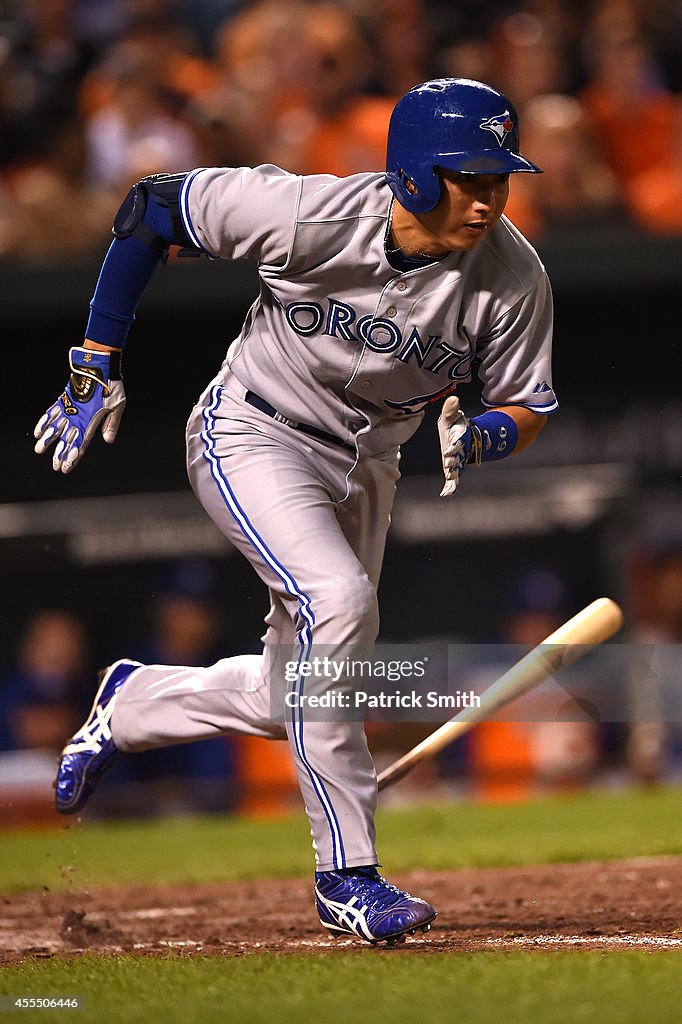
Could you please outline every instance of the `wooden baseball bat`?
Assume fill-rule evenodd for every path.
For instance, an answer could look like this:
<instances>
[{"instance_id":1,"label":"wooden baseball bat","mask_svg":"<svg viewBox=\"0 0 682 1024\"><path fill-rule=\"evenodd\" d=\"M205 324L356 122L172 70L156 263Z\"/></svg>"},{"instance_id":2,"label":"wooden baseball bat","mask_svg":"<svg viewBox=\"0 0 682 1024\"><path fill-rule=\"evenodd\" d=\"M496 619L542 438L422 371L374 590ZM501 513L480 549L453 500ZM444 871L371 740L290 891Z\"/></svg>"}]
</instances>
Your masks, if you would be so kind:
<instances>
[{"instance_id":1,"label":"wooden baseball bat","mask_svg":"<svg viewBox=\"0 0 682 1024\"><path fill-rule=\"evenodd\" d=\"M462 710L377 776L379 791L404 777L416 764L434 755L507 704L531 690L561 669L573 663L589 650L614 635L623 625L622 609L610 598L599 598L563 624L497 680L481 694L479 706Z\"/></svg>"}]
</instances>

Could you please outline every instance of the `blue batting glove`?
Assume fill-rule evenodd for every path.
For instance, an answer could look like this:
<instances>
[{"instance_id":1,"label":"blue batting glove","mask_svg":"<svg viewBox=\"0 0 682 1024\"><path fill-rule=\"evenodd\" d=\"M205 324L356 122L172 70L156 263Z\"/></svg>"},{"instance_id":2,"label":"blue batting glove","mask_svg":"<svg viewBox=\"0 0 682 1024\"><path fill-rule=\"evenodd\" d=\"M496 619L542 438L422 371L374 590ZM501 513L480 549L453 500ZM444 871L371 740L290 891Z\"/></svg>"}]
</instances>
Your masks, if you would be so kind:
<instances>
[{"instance_id":1,"label":"blue batting glove","mask_svg":"<svg viewBox=\"0 0 682 1024\"><path fill-rule=\"evenodd\" d=\"M126 399L120 372L120 353L99 351L76 347L69 351L71 375L64 392L39 420L33 434L38 439L34 449L37 454L42 454L56 441L52 464L56 472L69 473L82 457L96 430L100 425L105 442L114 443L125 405Z\"/></svg>"}]
</instances>

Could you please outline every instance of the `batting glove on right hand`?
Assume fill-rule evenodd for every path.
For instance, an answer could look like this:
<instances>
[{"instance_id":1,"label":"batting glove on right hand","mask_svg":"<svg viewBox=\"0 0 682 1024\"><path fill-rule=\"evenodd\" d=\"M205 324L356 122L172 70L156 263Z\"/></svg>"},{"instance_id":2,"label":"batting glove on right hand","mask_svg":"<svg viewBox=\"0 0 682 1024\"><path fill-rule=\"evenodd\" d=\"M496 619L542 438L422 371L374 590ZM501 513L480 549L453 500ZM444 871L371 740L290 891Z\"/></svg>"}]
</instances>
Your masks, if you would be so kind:
<instances>
[{"instance_id":1,"label":"batting glove on right hand","mask_svg":"<svg viewBox=\"0 0 682 1024\"><path fill-rule=\"evenodd\" d=\"M465 466L473 459L478 462L480 449L480 431L472 425L460 408L458 396L449 396L444 403L438 421L438 427L445 483L439 496L443 497L454 494Z\"/></svg>"},{"instance_id":2,"label":"batting glove on right hand","mask_svg":"<svg viewBox=\"0 0 682 1024\"><path fill-rule=\"evenodd\" d=\"M100 424L104 441L114 443L126 402L123 382L120 376L120 353L99 351L74 346L68 354L72 372L64 392L39 420L33 434L38 439L34 449L37 454L42 454L56 441L52 464L55 472L70 473L82 456Z\"/></svg>"}]
</instances>

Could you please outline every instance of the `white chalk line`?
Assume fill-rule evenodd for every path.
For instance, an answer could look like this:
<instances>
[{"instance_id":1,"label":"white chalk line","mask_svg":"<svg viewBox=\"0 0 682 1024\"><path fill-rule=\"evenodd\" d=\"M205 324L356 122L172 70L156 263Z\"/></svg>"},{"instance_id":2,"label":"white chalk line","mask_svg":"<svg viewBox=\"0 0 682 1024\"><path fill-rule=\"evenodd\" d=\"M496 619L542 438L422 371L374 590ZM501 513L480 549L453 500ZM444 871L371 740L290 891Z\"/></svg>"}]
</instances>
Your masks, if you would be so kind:
<instances>
[{"instance_id":1,"label":"white chalk line","mask_svg":"<svg viewBox=\"0 0 682 1024\"><path fill-rule=\"evenodd\" d=\"M71 953L104 949L111 951L149 951L165 949L183 949L206 953L236 950L243 952L276 949L294 952L306 949L315 950L348 950L370 948L364 943L350 938L346 940L332 940L290 939L278 942L258 942L221 940L210 943L188 940L157 940L150 942L139 942L124 947L118 942L107 943L105 938L101 943L92 943L85 947L69 947ZM518 936L471 940L471 951L481 951L487 949L534 948L539 950L547 947L580 948L682 949L682 938L640 935L589 936L544 934L535 936ZM21 937L20 944L14 946L10 944L4 947L4 952L27 953L34 949L52 953L64 952L65 942L37 935ZM405 952L418 949L440 951L437 932L431 940L409 940L395 949Z\"/></svg>"},{"instance_id":2,"label":"white chalk line","mask_svg":"<svg viewBox=\"0 0 682 1024\"><path fill-rule=\"evenodd\" d=\"M650 946L662 948L682 948L682 938L640 935L605 935L591 936L569 935L540 935L536 936L517 936L486 940L487 945L517 945L526 946L549 945L574 945L597 946L601 945L633 947L638 946Z\"/></svg>"}]
</instances>

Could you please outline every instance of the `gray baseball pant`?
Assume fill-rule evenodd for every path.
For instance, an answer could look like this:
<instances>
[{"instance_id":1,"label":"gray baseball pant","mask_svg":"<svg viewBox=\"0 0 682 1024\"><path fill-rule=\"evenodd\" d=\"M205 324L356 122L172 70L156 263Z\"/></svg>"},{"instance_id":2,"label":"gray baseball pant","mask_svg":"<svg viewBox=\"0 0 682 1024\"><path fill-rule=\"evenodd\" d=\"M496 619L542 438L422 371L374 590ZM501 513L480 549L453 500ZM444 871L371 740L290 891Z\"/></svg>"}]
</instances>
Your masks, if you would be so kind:
<instances>
[{"instance_id":1,"label":"gray baseball pant","mask_svg":"<svg viewBox=\"0 0 682 1024\"><path fill-rule=\"evenodd\" d=\"M111 720L113 739L122 751L138 751L238 732L274 739L288 738L311 827L318 871L376 863L374 818L377 800L376 775L361 721L309 720L302 708L287 709L285 722L271 714L268 650L292 649L294 659L304 656L313 642L331 656L349 646L374 644L379 625L376 593L398 473L396 450L384 456L358 459L348 448L311 438L245 403L245 390L227 370L210 385L191 414L187 431L189 477L199 500L223 533L244 554L269 589L271 601L262 654L226 658L207 668L149 665L133 671L120 691Z\"/></svg>"}]
</instances>

